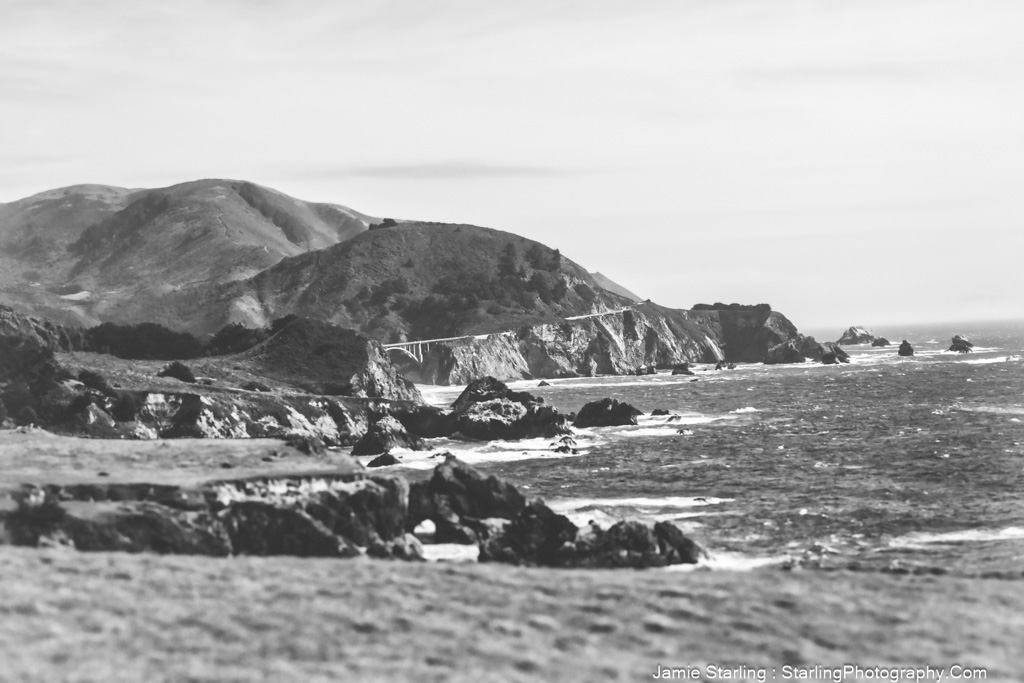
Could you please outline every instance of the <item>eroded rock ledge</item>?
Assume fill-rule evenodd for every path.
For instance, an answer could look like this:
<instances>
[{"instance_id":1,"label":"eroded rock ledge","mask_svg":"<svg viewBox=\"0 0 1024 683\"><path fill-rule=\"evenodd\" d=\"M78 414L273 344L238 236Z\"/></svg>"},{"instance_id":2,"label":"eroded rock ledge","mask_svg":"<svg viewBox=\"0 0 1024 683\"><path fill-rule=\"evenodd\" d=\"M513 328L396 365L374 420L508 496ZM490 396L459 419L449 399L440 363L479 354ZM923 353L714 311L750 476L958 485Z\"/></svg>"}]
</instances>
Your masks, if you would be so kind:
<instances>
[{"instance_id":1,"label":"eroded rock ledge","mask_svg":"<svg viewBox=\"0 0 1024 683\"><path fill-rule=\"evenodd\" d=\"M538 500L529 501L512 485L493 476L488 477L448 453L429 480L412 484L396 475L373 475L355 466L335 471L216 480L194 487L129 483L25 485L10 494L10 504L0 507L0 526L4 543L36 547L64 546L82 551L114 551L209 555L285 555L345 558L363 556L410 560L424 559L423 543L413 532L427 519L435 525L434 540L478 545L480 561L559 567L647 567L697 562L704 551L672 524L659 523L651 527L638 521L621 521L607 530L591 526L582 530Z\"/></svg>"}]
</instances>

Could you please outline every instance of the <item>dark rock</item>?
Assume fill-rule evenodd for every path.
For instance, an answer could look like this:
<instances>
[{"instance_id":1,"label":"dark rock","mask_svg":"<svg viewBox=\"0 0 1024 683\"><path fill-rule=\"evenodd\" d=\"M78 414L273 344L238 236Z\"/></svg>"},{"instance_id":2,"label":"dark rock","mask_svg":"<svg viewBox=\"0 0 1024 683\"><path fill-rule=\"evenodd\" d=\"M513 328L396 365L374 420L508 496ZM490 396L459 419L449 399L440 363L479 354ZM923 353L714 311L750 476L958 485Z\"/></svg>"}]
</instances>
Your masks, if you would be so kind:
<instances>
[{"instance_id":1,"label":"dark rock","mask_svg":"<svg viewBox=\"0 0 1024 683\"><path fill-rule=\"evenodd\" d=\"M358 555L359 551L344 539L336 535L322 523L301 510L279 507L261 501L244 501L231 505L220 515L235 554L258 555L293 555L305 557L349 557Z\"/></svg>"},{"instance_id":2,"label":"dark rock","mask_svg":"<svg viewBox=\"0 0 1024 683\"><path fill-rule=\"evenodd\" d=\"M871 347L886 347L891 345L891 342L887 339L883 337L880 337L871 342Z\"/></svg>"},{"instance_id":3,"label":"dark rock","mask_svg":"<svg viewBox=\"0 0 1024 683\"><path fill-rule=\"evenodd\" d=\"M823 352L820 360L824 364L850 363L850 359L849 354L837 343L827 342L822 345Z\"/></svg>"},{"instance_id":4,"label":"dark rock","mask_svg":"<svg viewBox=\"0 0 1024 683\"><path fill-rule=\"evenodd\" d=\"M856 326L852 326L845 331L836 343L840 345L855 345L871 343L877 338L863 327Z\"/></svg>"},{"instance_id":5,"label":"dark rock","mask_svg":"<svg viewBox=\"0 0 1024 683\"><path fill-rule=\"evenodd\" d=\"M621 567L640 568L668 565L668 559L661 555L657 538L651 528L638 520L624 520L617 523L604 532L592 527L590 535L582 539L583 543L577 545L577 552L581 566L596 567Z\"/></svg>"},{"instance_id":6,"label":"dark rock","mask_svg":"<svg viewBox=\"0 0 1024 683\"><path fill-rule=\"evenodd\" d=\"M952 339L952 344L948 350L957 352L963 354L969 353L973 350L974 344L960 335L955 335Z\"/></svg>"},{"instance_id":7,"label":"dark rock","mask_svg":"<svg viewBox=\"0 0 1024 683\"><path fill-rule=\"evenodd\" d=\"M451 418L448 412L436 407L427 405L413 405L411 406L400 406L391 408L391 413L404 427L409 433L422 438L436 438L450 436L456 429L455 421Z\"/></svg>"},{"instance_id":8,"label":"dark rock","mask_svg":"<svg viewBox=\"0 0 1024 683\"><path fill-rule=\"evenodd\" d=\"M654 534L658 541L660 553L666 558L669 564L694 564L698 562L701 556L707 557L707 553L696 543L684 535L680 529L669 522L657 522L654 527Z\"/></svg>"},{"instance_id":9,"label":"dark rock","mask_svg":"<svg viewBox=\"0 0 1024 683\"><path fill-rule=\"evenodd\" d=\"M271 392L271 387L264 383L256 381L249 381L241 386L242 389L247 391L262 392Z\"/></svg>"},{"instance_id":10,"label":"dark rock","mask_svg":"<svg viewBox=\"0 0 1024 683\"><path fill-rule=\"evenodd\" d=\"M384 415L371 424L366 433L354 446L352 450L352 455L376 455L390 452L394 448L399 447L414 450L422 450L425 446L420 438L408 433L400 422L395 418L389 415Z\"/></svg>"},{"instance_id":11,"label":"dark rock","mask_svg":"<svg viewBox=\"0 0 1024 683\"><path fill-rule=\"evenodd\" d=\"M670 415L670 410L658 408L653 410L651 414L653 416L665 416Z\"/></svg>"},{"instance_id":12,"label":"dark rock","mask_svg":"<svg viewBox=\"0 0 1024 683\"><path fill-rule=\"evenodd\" d=\"M376 475L368 480L358 481L348 486L319 492L300 501L298 505L308 514L320 522L331 532L365 548L379 547L400 537L406 532L410 497L410 486L404 478L392 476Z\"/></svg>"},{"instance_id":13,"label":"dark rock","mask_svg":"<svg viewBox=\"0 0 1024 683\"><path fill-rule=\"evenodd\" d=\"M392 454L388 452L380 455L375 458L366 465L367 468L376 468L396 465L401 464L401 461Z\"/></svg>"},{"instance_id":14,"label":"dark rock","mask_svg":"<svg viewBox=\"0 0 1024 683\"><path fill-rule=\"evenodd\" d=\"M506 399L495 399L489 401L474 403L453 416L457 430L470 439L481 440L514 440L528 438L544 438L572 432L568 417L549 406L535 404L525 405Z\"/></svg>"},{"instance_id":15,"label":"dark rock","mask_svg":"<svg viewBox=\"0 0 1024 683\"><path fill-rule=\"evenodd\" d=\"M485 477L479 471L448 453L443 463L436 467L430 480L413 483L410 487L406 529L411 531L424 520L429 519L438 525L446 523L459 524L463 518L481 519L486 518L510 518L526 505L525 498L514 486L494 476Z\"/></svg>"},{"instance_id":16,"label":"dark rock","mask_svg":"<svg viewBox=\"0 0 1024 683\"><path fill-rule=\"evenodd\" d=\"M575 545L578 529L567 517L556 513L538 500L520 510L500 532L480 542L479 562L498 562L521 565L535 565L551 567L575 566Z\"/></svg>"},{"instance_id":17,"label":"dark rock","mask_svg":"<svg viewBox=\"0 0 1024 683\"><path fill-rule=\"evenodd\" d=\"M790 340L772 347L768 351L764 360L764 364L785 364L804 363L805 357L794 341Z\"/></svg>"},{"instance_id":18,"label":"dark rock","mask_svg":"<svg viewBox=\"0 0 1024 683\"><path fill-rule=\"evenodd\" d=\"M313 435L294 434L288 436L285 440L286 444L307 455L322 455L326 453L327 449L323 440Z\"/></svg>"},{"instance_id":19,"label":"dark rock","mask_svg":"<svg viewBox=\"0 0 1024 683\"><path fill-rule=\"evenodd\" d=\"M546 381L541 381L538 385L538 387L547 387L552 385Z\"/></svg>"},{"instance_id":20,"label":"dark rock","mask_svg":"<svg viewBox=\"0 0 1024 683\"><path fill-rule=\"evenodd\" d=\"M469 384L452 406L450 419L456 430L471 439L484 440L507 440L555 436L571 432L568 418L549 406L544 405L543 399L524 392L512 392L505 384L491 377L484 377Z\"/></svg>"},{"instance_id":21,"label":"dark rock","mask_svg":"<svg viewBox=\"0 0 1024 683\"><path fill-rule=\"evenodd\" d=\"M903 340L900 345L898 349L898 355L905 357L914 356L914 350L911 344L907 340Z\"/></svg>"},{"instance_id":22,"label":"dark rock","mask_svg":"<svg viewBox=\"0 0 1024 683\"><path fill-rule=\"evenodd\" d=\"M565 444L563 444L558 446L553 449L555 453L564 454L578 454L579 452L577 449Z\"/></svg>"},{"instance_id":23,"label":"dark rock","mask_svg":"<svg viewBox=\"0 0 1024 683\"><path fill-rule=\"evenodd\" d=\"M672 375L692 375L694 374L692 370L690 370L688 363L682 363L674 367L672 371ZM720 369L717 365L715 369Z\"/></svg>"},{"instance_id":24,"label":"dark rock","mask_svg":"<svg viewBox=\"0 0 1024 683\"><path fill-rule=\"evenodd\" d=\"M606 398L598 401L587 403L579 412L574 422L574 426L582 428L589 427L637 425L637 417L644 413L627 403L621 402L613 398Z\"/></svg>"},{"instance_id":25,"label":"dark rock","mask_svg":"<svg viewBox=\"0 0 1024 683\"><path fill-rule=\"evenodd\" d=\"M451 406L452 413L460 413L469 408L472 404L491 401L498 399L503 399L526 406L542 404L544 400L540 397L536 397L526 392L516 392L509 389L506 384L492 377L483 377L471 382Z\"/></svg>"}]
</instances>

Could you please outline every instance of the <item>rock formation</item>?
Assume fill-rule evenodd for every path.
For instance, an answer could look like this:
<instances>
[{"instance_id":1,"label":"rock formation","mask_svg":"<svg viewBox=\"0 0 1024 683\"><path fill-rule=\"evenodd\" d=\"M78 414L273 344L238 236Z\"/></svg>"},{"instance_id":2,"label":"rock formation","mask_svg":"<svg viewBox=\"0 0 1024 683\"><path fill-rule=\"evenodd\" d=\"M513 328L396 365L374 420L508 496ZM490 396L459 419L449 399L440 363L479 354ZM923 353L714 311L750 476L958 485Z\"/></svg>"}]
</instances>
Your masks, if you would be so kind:
<instances>
[{"instance_id":1,"label":"rock formation","mask_svg":"<svg viewBox=\"0 0 1024 683\"><path fill-rule=\"evenodd\" d=\"M872 347L886 347L891 345L891 342L887 339L883 337L879 337L874 340L871 344Z\"/></svg>"},{"instance_id":2,"label":"rock formation","mask_svg":"<svg viewBox=\"0 0 1024 683\"><path fill-rule=\"evenodd\" d=\"M898 349L898 356L908 357L914 355L914 350L912 346L908 341L904 339L901 343Z\"/></svg>"},{"instance_id":3,"label":"rock formation","mask_svg":"<svg viewBox=\"0 0 1024 683\"><path fill-rule=\"evenodd\" d=\"M629 404L613 398L607 398L585 404L581 409L573 422L574 426L582 428L591 427L624 426L637 425L637 416L644 415L641 411Z\"/></svg>"},{"instance_id":4,"label":"rock formation","mask_svg":"<svg viewBox=\"0 0 1024 683\"><path fill-rule=\"evenodd\" d=\"M871 343L877 338L863 327L855 326L850 326L842 335L836 343L842 345L855 345Z\"/></svg>"},{"instance_id":5,"label":"rock formation","mask_svg":"<svg viewBox=\"0 0 1024 683\"><path fill-rule=\"evenodd\" d=\"M841 348L839 344L835 342L827 342L822 345L823 351L820 362L824 364L850 363L850 358L847 352Z\"/></svg>"},{"instance_id":6,"label":"rock formation","mask_svg":"<svg viewBox=\"0 0 1024 683\"><path fill-rule=\"evenodd\" d=\"M973 350L974 344L964 337L960 335L955 335L952 339L952 343L948 350L957 352L963 354L969 353Z\"/></svg>"},{"instance_id":7,"label":"rock formation","mask_svg":"<svg viewBox=\"0 0 1024 683\"><path fill-rule=\"evenodd\" d=\"M684 363L701 362L765 362L771 348L793 341L802 356L790 352L788 362L802 362L803 358L821 358L820 346L811 338L805 337L782 315L769 309L679 311L645 303L626 310L575 320L526 326L514 331L433 344L426 352L422 364L407 365L404 371L416 381L438 384L461 384L486 374L505 380L545 377L569 377L605 374L634 374L638 367L672 368Z\"/></svg>"}]
</instances>

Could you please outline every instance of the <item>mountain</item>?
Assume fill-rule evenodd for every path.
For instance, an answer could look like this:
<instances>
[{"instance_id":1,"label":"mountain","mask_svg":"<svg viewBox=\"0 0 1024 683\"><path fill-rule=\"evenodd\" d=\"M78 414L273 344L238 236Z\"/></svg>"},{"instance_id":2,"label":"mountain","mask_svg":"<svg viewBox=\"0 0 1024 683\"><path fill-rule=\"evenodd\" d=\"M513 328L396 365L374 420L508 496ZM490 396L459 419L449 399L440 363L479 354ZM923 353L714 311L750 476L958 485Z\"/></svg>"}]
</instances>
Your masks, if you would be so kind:
<instances>
[{"instance_id":1,"label":"mountain","mask_svg":"<svg viewBox=\"0 0 1024 683\"><path fill-rule=\"evenodd\" d=\"M234 321L250 327L266 326L272 319L291 314L316 318L355 329L384 342L488 333L525 324L624 308L632 302L600 288L585 269L560 255L559 251L510 233L469 225L417 222L403 222L390 227L369 230L335 246L284 259L251 278L217 285L201 285L134 301L118 313L127 322L149 315L166 326L204 335Z\"/></svg>"},{"instance_id":2,"label":"mountain","mask_svg":"<svg viewBox=\"0 0 1024 683\"><path fill-rule=\"evenodd\" d=\"M249 277L287 257L334 245L367 230L369 225L378 220L339 205L306 202L249 182L230 180L201 180L158 189L128 189L94 185L80 185L42 193L0 206L0 301L62 321L88 324L118 318L120 307L139 296L148 301L179 288L204 283L216 284Z\"/></svg>"},{"instance_id":3,"label":"mountain","mask_svg":"<svg viewBox=\"0 0 1024 683\"><path fill-rule=\"evenodd\" d=\"M591 275L597 284L603 289L630 300L636 303L641 303L643 299L629 290L599 272L593 272Z\"/></svg>"}]
</instances>

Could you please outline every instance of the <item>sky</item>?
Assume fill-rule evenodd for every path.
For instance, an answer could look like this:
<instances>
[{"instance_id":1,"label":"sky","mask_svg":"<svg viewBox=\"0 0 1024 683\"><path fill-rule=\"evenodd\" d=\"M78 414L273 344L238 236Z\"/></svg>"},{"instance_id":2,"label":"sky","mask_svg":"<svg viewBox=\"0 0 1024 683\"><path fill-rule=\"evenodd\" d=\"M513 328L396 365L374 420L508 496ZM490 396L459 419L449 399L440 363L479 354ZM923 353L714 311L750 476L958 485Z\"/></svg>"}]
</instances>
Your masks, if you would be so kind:
<instances>
[{"instance_id":1,"label":"sky","mask_svg":"<svg viewBox=\"0 0 1024 683\"><path fill-rule=\"evenodd\" d=\"M201 178L246 179L306 200L339 203L374 216L470 223L514 232L558 248L568 257L665 306L688 307L697 302L770 303L802 328L1024 317L1024 3L1019 0L395 0L320 0L120 1L0 0L0 203L80 182L155 188Z\"/></svg>"}]
</instances>

